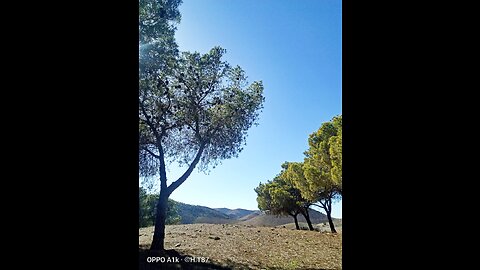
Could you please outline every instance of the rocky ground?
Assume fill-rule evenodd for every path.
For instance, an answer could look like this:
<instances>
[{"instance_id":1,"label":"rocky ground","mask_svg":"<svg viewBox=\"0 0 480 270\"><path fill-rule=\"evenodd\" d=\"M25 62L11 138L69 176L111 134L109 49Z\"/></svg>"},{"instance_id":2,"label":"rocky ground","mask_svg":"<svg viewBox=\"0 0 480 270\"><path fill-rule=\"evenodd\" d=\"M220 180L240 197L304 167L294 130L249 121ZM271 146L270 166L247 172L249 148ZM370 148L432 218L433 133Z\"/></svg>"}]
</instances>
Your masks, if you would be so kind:
<instances>
[{"instance_id":1,"label":"rocky ground","mask_svg":"<svg viewBox=\"0 0 480 270\"><path fill-rule=\"evenodd\" d=\"M168 225L166 229L165 248L178 256L191 256L208 258L208 263L185 263L168 266L175 269L342 269L342 233L334 234L327 232L296 230L281 227L256 227L234 224L189 224L187 225ZM159 269L166 268L166 263L145 263L153 234L153 227L139 229L140 268L145 269Z\"/></svg>"}]
</instances>

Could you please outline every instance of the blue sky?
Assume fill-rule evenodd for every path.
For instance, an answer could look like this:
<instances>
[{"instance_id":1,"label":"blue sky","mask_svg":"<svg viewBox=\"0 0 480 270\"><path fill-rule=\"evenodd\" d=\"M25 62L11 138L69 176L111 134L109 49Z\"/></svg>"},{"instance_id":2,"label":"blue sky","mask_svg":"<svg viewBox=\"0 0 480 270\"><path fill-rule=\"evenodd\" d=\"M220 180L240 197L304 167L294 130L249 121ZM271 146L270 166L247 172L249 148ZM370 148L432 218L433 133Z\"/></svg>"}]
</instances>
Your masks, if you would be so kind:
<instances>
[{"instance_id":1,"label":"blue sky","mask_svg":"<svg viewBox=\"0 0 480 270\"><path fill-rule=\"evenodd\" d=\"M245 71L250 82L262 79L264 86L265 104L259 120L259 126L251 128L248 133L247 145L237 158L224 161L207 175L195 170L186 182L171 195L172 199L186 203L214 207L257 209L255 188L259 183L272 179L281 169L280 165L286 161L303 161L303 153L308 147L307 136L317 130L321 124L342 113L341 1L333 0L201 0L185 0L180 7L182 18L176 33L176 39L181 51L196 51L205 53L215 46L220 46L227 50L225 58L231 65L240 65ZM185 168L170 166L168 174L169 183L182 174ZM341 202L333 205L332 217L342 217Z\"/></svg>"}]
</instances>

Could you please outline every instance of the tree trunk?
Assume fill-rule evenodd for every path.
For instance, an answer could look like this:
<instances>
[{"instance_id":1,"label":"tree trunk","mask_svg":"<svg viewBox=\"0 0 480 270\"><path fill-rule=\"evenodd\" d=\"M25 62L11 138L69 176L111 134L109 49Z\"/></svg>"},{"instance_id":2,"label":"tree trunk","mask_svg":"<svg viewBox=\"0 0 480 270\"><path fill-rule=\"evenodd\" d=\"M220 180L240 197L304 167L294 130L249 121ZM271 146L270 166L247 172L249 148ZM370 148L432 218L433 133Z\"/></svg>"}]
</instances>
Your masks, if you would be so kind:
<instances>
[{"instance_id":1,"label":"tree trunk","mask_svg":"<svg viewBox=\"0 0 480 270\"><path fill-rule=\"evenodd\" d=\"M298 214L294 215L293 216L295 224L297 230L301 230L300 229L298 222L297 216Z\"/></svg>"},{"instance_id":2,"label":"tree trunk","mask_svg":"<svg viewBox=\"0 0 480 270\"><path fill-rule=\"evenodd\" d=\"M337 233L337 231L335 229L333 221L331 215L331 209L330 211L326 211L328 220L329 222L330 228L332 233Z\"/></svg>"},{"instance_id":3,"label":"tree trunk","mask_svg":"<svg viewBox=\"0 0 480 270\"><path fill-rule=\"evenodd\" d=\"M309 214L308 209L305 209L305 213L302 213L302 214L305 218L307 222L309 229L309 230L313 231L314 229L311 222L310 217L309 219Z\"/></svg>"},{"instance_id":4,"label":"tree trunk","mask_svg":"<svg viewBox=\"0 0 480 270\"><path fill-rule=\"evenodd\" d=\"M150 250L155 251L163 251L164 249L165 228L165 224L168 204L168 196L165 191L161 191L159 200L157 206L156 216L155 221L155 226L153 240L151 245Z\"/></svg>"}]
</instances>

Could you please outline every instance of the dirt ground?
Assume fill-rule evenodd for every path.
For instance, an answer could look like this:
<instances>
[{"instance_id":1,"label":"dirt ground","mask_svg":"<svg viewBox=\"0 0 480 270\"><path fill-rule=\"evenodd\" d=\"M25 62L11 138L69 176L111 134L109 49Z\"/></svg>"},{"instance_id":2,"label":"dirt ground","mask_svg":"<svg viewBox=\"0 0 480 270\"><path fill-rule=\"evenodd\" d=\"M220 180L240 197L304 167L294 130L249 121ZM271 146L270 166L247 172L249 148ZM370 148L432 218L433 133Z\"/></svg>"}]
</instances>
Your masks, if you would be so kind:
<instances>
[{"instance_id":1,"label":"dirt ground","mask_svg":"<svg viewBox=\"0 0 480 270\"><path fill-rule=\"evenodd\" d=\"M166 226L165 248L182 256L190 256L208 258L208 263L200 262L194 267L176 266L175 269L312 269L342 269L342 233L334 234L326 232L321 232L268 227L256 227L234 224L189 224L187 225L170 225ZM153 227L139 229L139 239L140 263L141 267L147 265L145 269L163 269L161 263L145 263L146 257L145 252L149 248L153 235Z\"/></svg>"}]
</instances>

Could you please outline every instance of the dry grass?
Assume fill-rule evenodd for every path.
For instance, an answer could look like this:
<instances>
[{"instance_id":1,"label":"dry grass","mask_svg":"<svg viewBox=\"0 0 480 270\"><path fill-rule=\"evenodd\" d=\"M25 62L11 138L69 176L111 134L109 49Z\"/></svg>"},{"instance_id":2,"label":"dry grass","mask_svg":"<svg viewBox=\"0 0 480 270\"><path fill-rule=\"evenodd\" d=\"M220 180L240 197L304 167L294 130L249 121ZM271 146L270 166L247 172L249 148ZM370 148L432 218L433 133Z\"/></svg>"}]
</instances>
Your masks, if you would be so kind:
<instances>
[{"instance_id":1,"label":"dry grass","mask_svg":"<svg viewBox=\"0 0 480 270\"><path fill-rule=\"evenodd\" d=\"M212 264L230 269L342 269L342 234L321 233L313 231L293 230L285 228L257 227L229 224L189 224L187 225L169 225L166 229L165 247L175 251L182 255L208 257ZM140 249L148 249L153 235L153 227L139 229L139 243ZM221 238L215 241L215 237Z\"/></svg>"}]
</instances>

